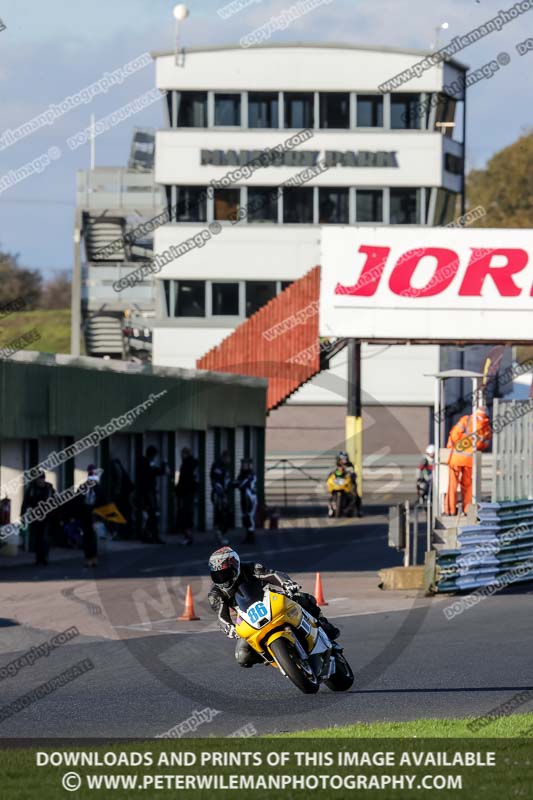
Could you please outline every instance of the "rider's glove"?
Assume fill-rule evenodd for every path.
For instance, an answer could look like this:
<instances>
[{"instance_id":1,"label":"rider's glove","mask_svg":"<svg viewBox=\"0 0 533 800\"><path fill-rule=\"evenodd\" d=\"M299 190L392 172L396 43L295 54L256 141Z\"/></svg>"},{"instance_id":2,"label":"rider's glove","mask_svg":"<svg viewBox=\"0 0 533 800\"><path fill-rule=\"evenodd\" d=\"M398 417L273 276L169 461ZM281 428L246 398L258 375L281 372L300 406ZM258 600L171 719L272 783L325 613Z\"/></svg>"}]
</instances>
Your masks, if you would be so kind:
<instances>
[{"instance_id":1,"label":"rider's glove","mask_svg":"<svg viewBox=\"0 0 533 800\"><path fill-rule=\"evenodd\" d=\"M300 585L297 583L289 579L283 583L282 587L289 597L300 591Z\"/></svg>"},{"instance_id":2,"label":"rider's glove","mask_svg":"<svg viewBox=\"0 0 533 800\"><path fill-rule=\"evenodd\" d=\"M224 633L231 639L235 638L239 638L238 634L234 625L229 623L227 623L224 628Z\"/></svg>"}]
</instances>

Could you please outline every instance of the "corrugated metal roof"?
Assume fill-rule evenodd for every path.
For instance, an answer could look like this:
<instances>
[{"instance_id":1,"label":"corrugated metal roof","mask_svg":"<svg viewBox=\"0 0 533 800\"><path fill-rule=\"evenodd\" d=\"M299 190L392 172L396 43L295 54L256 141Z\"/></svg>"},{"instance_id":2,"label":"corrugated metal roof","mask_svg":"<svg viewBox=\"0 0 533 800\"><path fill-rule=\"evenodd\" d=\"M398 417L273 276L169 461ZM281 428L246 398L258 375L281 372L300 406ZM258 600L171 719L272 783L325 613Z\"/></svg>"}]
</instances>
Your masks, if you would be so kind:
<instances>
[{"instance_id":1,"label":"corrugated metal roof","mask_svg":"<svg viewBox=\"0 0 533 800\"><path fill-rule=\"evenodd\" d=\"M282 292L243 323L227 338L196 362L199 369L218 370L268 378L267 406L269 410L276 408L304 383L320 372L318 309L320 286L320 267L317 266Z\"/></svg>"},{"instance_id":2,"label":"corrugated metal roof","mask_svg":"<svg viewBox=\"0 0 533 800\"><path fill-rule=\"evenodd\" d=\"M150 395L166 392L127 425L128 432L167 431L182 429L204 430L208 427L250 425L261 427L265 424L265 384L250 378L173 369L146 367L131 370L122 362L104 362L100 359L45 356L25 353L0 362L0 436L8 438L30 438L50 435L81 436L144 403Z\"/></svg>"}]
</instances>

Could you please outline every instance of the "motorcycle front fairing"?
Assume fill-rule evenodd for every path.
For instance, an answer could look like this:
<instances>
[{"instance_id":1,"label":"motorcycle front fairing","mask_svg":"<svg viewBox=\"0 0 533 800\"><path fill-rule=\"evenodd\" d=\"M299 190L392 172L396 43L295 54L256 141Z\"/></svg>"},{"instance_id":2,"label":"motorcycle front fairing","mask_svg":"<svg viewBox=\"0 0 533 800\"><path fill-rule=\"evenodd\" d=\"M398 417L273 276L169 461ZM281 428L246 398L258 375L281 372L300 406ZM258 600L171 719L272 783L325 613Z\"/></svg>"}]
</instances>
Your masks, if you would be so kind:
<instances>
[{"instance_id":1,"label":"motorcycle front fairing","mask_svg":"<svg viewBox=\"0 0 533 800\"><path fill-rule=\"evenodd\" d=\"M317 676L328 677L334 667L331 663L332 644L315 619L296 602L284 594L279 587L270 585L261 588L248 584L242 584L235 596L238 609L236 628L238 634L257 652L274 666L278 666L270 649L273 642L282 637L289 639L299 652L301 658L308 661Z\"/></svg>"}]
</instances>

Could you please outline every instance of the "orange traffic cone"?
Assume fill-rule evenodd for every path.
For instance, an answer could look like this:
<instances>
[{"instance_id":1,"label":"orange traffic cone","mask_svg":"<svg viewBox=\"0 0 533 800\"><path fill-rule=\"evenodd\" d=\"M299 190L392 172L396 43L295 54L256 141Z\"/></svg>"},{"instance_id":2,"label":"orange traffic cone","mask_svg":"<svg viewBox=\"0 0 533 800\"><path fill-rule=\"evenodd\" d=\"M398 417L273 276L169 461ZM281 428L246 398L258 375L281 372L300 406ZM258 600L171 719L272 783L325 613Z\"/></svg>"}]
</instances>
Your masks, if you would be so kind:
<instances>
[{"instance_id":1,"label":"orange traffic cone","mask_svg":"<svg viewBox=\"0 0 533 800\"><path fill-rule=\"evenodd\" d=\"M192 590L190 584L187 587L186 593L184 613L178 619L181 621L192 621L201 619L196 615L194 604Z\"/></svg>"},{"instance_id":2,"label":"orange traffic cone","mask_svg":"<svg viewBox=\"0 0 533 800\"><path fill-rule=\"evenodd\" d=\"M328 605L327 601L326 601L324 596L321 577L320 572L317 572L316 575L315 592L314 592L318 606L324 606Z\"/></svg>"}]
</instances>

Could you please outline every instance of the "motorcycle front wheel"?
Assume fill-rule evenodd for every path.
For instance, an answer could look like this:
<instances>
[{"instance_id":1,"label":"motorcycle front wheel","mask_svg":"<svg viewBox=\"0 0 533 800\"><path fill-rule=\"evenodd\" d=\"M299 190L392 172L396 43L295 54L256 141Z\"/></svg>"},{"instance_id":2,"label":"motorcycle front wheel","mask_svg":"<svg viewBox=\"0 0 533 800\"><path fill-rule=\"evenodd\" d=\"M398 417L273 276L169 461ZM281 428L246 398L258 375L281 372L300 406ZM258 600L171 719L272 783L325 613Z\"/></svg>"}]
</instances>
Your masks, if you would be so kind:
<instances>
[{"instance_id":1,"label":"motorcycle front wheel","mask_svg":"<svg viewBox=\"0 0 533 800\"><path fill-rule=\"evenodd\" d=\"M334 654L336 667L335 672L324 684L332 691L347 691L352 685L354 681L354 674L348 662L342 653L338 652Z\"/></svg>"},{"instance_id":2,"label":"motorcycle front wheel","mask_svg":"<svg viewBox=\"0 0 533 800\"><path fill-rule=\"evenodd\" d=\"M335 503L335 517L339 519L342 515L342 511L343 499L342 494L339 490L336 494Z\"/></svg>"},{"instance_id":3,"label":"motorcycle front wheel","mask_svg":"<svg viewBox=\"0 0 533 800\"><path fill-rule=\"evenodd\" d=\"M284 638L279 638L269 647L277 662L294 685L302 692L308 694L312 694L318 692L319 688L319 682L311 669L303 664L300 656L293 644Z\"/></svg>"}]
</instances>

